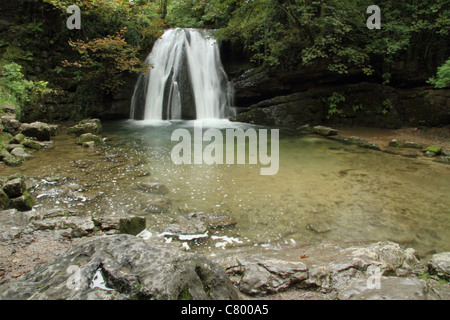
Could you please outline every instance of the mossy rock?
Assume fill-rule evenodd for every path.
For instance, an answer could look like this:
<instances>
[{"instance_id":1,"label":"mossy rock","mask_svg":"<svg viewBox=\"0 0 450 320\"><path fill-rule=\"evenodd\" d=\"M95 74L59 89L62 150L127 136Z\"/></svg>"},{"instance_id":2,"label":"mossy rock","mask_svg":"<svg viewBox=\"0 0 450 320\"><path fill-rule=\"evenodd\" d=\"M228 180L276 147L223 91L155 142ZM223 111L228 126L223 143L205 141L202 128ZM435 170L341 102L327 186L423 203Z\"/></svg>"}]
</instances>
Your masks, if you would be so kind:
<instances>
[{"instance_id":1,"label":"mossy rock","mask_svg":"<svg viewBox=\"0 0 450 320\"><path fill-rule=\"evenodd\" d=\"M16 144L20 144L24 141L26 137L21 133L20 133L13 137L13 140L12 138L11 143Z\"/></svg>"},{"instance_id":2,"label":"mossy rock","mask_svg":"<svg viewBox=\"0 0 450 320\"><path fill-rule=\"evenodd\" d=\"M189 285L186 285L185 287L180 293L177 299L177 300L182 301L188 301L193 300L193 299L190 293L190 289Z\"/></svg>"},{"instance_id":3,"label":"mossy rock","mask_svg":"<svg viewBox=\"0 0 450 320\"><path fill-rule=\"evenodd\" d=\"M448 156L442 156L438 158L434 161L436 162L444 164L450 164L450 157Z\"/></svg>"},{"instance_id":4,"label":"mossy rock","mask_svg":"<svg viewBox=\"0 0 450 320\"><path fill-rule=\"evenodd\" d=\"M348 144L357 145L362 148L371 149L371 150L380 151L382 150L379 146L374 143L369 142L360 138L354 136L344 139L344 142Z\"/></svg>"},{"instance_id":5,"label":"mossy rock","mask_svg":"<svg viewBox=\"0 0 450 320\"><path fill-rule=\"evenodd\" d=\"M402 146L402 148L418 149L422 149L424 147L421 144L413 142L405 142Z\"/></svg>"},{"instance_id":6,"label":"mossy rock","mask_svg":"<svg viewBox=\"0 0 450 320\"><path fill-rule=\"evenodd\" d=\"M81 121L79 124L67 129L68 134L73 134L79 137L80 136L84 134L90 133L95 135L101 133L102 129L103 129L101 123L99 119L89 119Z\"/></svg>"},{"instance_id":7,"label":"mossy rock","mask_svg":"<svg viewBox=\"0 0 450 320\"><path fill-rule=\"evenodd\" d=\"M17 178L15 179L9 180L5 183L3 187L3 191L7 194L7 196L11 198L15 198L23 195L26 190L26 186L25 181L21 178Z\"/></svg>"},{"instance_id":8,"label":"mossy rock","mask_svg":"<svg viewBox=\"0 0 450 320\"><path fill-rule=\"evenodd\" d=\"M8 209L10 201L9 198L5 192L1 189L0 190L0 210Z\"/></svg>"},{"instance_id":9,"label":"mossy rock","mask_svg":"<svg viewBox=\"0 0 450 320\"><path fill-rule=\"evenodd\" d=\"M10 199L10 208L16 209L19 211L28 211L32 210L34 203L34 199L31 194L27 191L25 191L22 196L16 198Z\"/></svg>"},{"instance_id":10,"label":"mossy rock","mask_svg":"<svg viewBox=\"0 0 450 320\"><path fill-rule=\"evenodd\" d=\"M442 153L443 149L442 147L434 146L430 146L430 147L423 149L422 152L427 153L427 152L432 153L434 153L436 155L440 155Z\"/></svg>"},{"instance_id":11,"label":"mossy rock","mask_svg":"<svg viewBox=\"0 0 450 320\"><path fill-rule=\"evenodd\" d=\"M29 149L36 150L40 150L42 147L42 145L36 141L35 141L31 139L25 138L21 143L23 146Z\"/></svg>"},{"instance_id":12,"label":"mossy rock","mask_svg":"<svg viewBox=\"0 0 450 320\"><path fill-rule=\"evenodd\" d=\"M1 152L0 157L7 166L14 167L19 167L22 165L23 161L23 160L19 158L14 156L5 149L2 149Z\"/></svg>"},{"instance_id":13,"label":"mossy rock","mask_svg":"<svg viewBox=\"0 0 450 320\"><path fill-rule=\"evenodd\" d=\"M338 135L338 131L332 128L321 126L315 126L317 127L313 127L312 131L316 134L327 137L330 136L334 136Z\"/></svg>"},{"instance_id":14,"label":"mossy rock","mask_svg":"<svg viewBox=\"0 0 450 320\"><path fill-rule=\"evenodd\" d=\"M102 142L101 138L91 133L85 133L87 134L82 134L77 141L78 146L79 145L82 145L87 142L94 142L95 144L99 144Z\"/></svg>"},{"instance_id":15,"label":"mossy rock","mask_svg":"<svg viewBox=\"0 0 450 320\"><path fill-rule=\"evenodd\" d=\"M121 219L119 223L119 232L122 234L127 234L136 236L144 230L145 230L146 226L146 219L143 217L133 217L125 219Z\"/></svg>"},{"instance_id":16,"label":"mossy rock","mask_svg":"<svg viewBox=\"0 0 450 320\"><path fill-rule=\"evenodd\" d=\"M397 142L399 141L395 139L391 141L390 140L389 147L397 148L400 148L401 146L399 142Z\"/></svg>"}]
</instances>

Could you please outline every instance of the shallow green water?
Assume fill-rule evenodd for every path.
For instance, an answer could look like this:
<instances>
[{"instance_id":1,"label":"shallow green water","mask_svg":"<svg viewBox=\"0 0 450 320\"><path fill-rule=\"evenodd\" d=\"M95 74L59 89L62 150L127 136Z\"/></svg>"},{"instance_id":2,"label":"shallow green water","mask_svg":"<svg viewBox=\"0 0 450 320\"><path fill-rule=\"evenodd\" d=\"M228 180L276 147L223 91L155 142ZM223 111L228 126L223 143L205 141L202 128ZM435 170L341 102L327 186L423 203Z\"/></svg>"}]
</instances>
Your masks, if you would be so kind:
<instances>
[{"instance_id":1,"label":"shallow green water","mask_svg":"<svg viewBox=\"0 0 450 320\"><path fill-rule=\"evenodd\" d=\"M342 144L338 142L312 136L298 137L282 131L280 143L280 169L276 176L260 176L260 165L187 165L175 166L169 155L175 143L170 141L173 130L180 127L191 128L193 123L159 124L124 121L104 124L104 134L109 140L105 146L90 151L74 145L74 137L62 136L55 138L55 149L41 151L20 169L4 169L4 174L20 171L36 180L37 207L69 207L91 214L134 214L147 216L149 231L160 233L181 214L190 212L227 213L238 222L234 228L215 231L212 235L240 240L226 245L227 249L234 246L275 245L281 243L318 242L328 240L392 240L416 249L422 254L450 251L450 167L422 159L412 159ZM148 214L143 210L148 202L162 197L144 193L137 188L138 182L160 182L171 190L168 196L169 210L164 214ZM194 245L190 243L191 248L201 251L222 250L223 239L208 239ZM214 126L250 128L244 125L221 122Z\"/></svg>"}]
</instances>

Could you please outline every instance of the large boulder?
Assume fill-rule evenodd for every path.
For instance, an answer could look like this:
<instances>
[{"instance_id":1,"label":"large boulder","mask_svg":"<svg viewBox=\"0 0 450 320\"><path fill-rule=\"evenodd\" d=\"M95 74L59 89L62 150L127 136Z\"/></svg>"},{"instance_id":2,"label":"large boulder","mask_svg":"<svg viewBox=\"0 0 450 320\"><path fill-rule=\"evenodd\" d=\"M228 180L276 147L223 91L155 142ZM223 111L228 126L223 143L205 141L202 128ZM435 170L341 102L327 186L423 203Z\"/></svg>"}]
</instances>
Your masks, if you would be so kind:
<instances>
[{"instance_id":1,"label":"large boulder","mask_svg":"<svg viewBox=\"0 0 450 320\"><path fill-rule=\"evenodd\" d=\"M3 191L9 196L7 197L13 198L21 196L25 191L26 190L26 186L25 181L21 178L16 178L6 182L3 187Z\"/></svg>"},{"instance_id":2,"label":"large boulder","mask_svg":"<svg viewBox=\"0 0 450 320\"><path fill-rule=\"evenodd\" d=\"M25 191L21 196L14 198L10 199L10 207L18 210L19 211L31 211L34 205L34 199L31 194L27 191Z\"/></svg>"},{"instance_id":3,"label":"large boulder","mask_svg":"<svg viewBox=\"0 0 450 320\"><path fill-rule=\"evenodd\" d=\"M49 125L45 123L39 122L34 122L32 123L25 123L21 125L19 131L24 135L27 137L35 138L40 141L50 141L51 139L51 133L52 131Z\"/></svg>"},{"instance_id":4,"label":"large boulder","mask_svg":"<svg viewBox=\"0 0 450 320\"><path fill-rule=\"evenodd\" d=\"M218 266L199 254L187 253L176 248L151 245L136 237L128 235L118 235L107 237L99 237L82 240L64 255L37 269L27 277L0 287L0 299L33 300L63 299L68 300L120 300L139 299L170 300L183 299L204 300L208 299L217 300L237 299L237 294L232 284L223 270ZM104 285L101 289L95 285L94 278L103 277Z\"/></svg>"}]
</instances>

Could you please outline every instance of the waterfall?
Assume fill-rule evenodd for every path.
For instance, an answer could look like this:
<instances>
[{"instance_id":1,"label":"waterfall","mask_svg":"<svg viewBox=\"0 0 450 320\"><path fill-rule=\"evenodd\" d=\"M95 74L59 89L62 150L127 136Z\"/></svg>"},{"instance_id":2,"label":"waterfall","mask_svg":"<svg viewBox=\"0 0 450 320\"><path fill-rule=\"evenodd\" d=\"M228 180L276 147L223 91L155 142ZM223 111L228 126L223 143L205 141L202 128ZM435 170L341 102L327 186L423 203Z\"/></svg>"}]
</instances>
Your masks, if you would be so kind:
<instances>
[{"instance_id":1,"label":"waterfall","mask_svg":"<svg viewBox=\"0 0 450 320\"><path fill-rule=\"evenodd\" d=\"M218 45L211 32L205 30L191 29L178 29L168 29L161 38L155 43L152 51L144 62L152 66L148 74L140 76L136 85L131 106L131 118L138 120L167 120L224 119L235 115L233 104L233 87L229 81L221 62Z\"/></svg>"}]
</instances>

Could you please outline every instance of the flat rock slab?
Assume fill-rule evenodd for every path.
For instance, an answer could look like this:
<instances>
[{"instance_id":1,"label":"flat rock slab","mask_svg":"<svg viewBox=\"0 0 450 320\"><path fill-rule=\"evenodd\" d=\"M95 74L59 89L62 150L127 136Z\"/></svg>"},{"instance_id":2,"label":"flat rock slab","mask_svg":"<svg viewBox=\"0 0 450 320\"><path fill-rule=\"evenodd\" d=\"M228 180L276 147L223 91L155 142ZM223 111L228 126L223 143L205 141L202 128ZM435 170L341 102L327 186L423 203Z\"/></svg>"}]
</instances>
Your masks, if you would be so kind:
<instances>
[{"instance_id":1,"label":"flat rock slab","mask_svg":"<svg viewBox=\"0 0 450 320\"><path fill-rule=\"evenodd\" d=\"M428 265L430 272L437 275L438 277L443 279L450 280L450 252L446 252L442 253L433 255Z\"/></svg>"},{"instance_id":2,"label":"flat rock slab","mask_svg":"<svg viewBox=\"0 0 450 320\"><path fill-rule=\"evenodd\" d=\"M426 291L426 283L418 279L410 278L384 277L380 277L378 284L369 279L359 279L351 283L351 284L338 294L337 298L343 300L427 300Z\"/></svg>"},{"instance_id":3,"label":"flat rock slab","mask_svg":"<svg viewBox=\"0 0 450 320\"><path fill-rule=\"evenodd\" d=\"M128 235L119 235L115 236L100 237L81 240L64 255L45 265L36 270L27 277L0 287L0 299L7 300L13 299L46 300L62 299L67 300L120 300L137 299L174 300L184 298L196 300L222 300L237 299L237 292L225 273L220 267L198 254L187 253L175 248L151 245L136 237ZM103 277L106 289L93 288L92 284L95 276L100 273Z\"/></svg>"},{"instance_id":4,"label":"flat rock slab","mask_svg":"<svg viewBox=\"0 0 450 320\"><path fill-rule=\"evenodd\" d=\"M225 269L231 279L242 293L250 297L262 297L267 298L271 296L279 297L285 294L292 297L306 295L314 292L328 299L401 299L429 299L446 300L450 294L450 284L424 278L428 268L418 260L416 251L410 248L406 249L395 243L386 241L375 243L339 243L335 242L295 246L289 246L272 250L255 248L251 250L229 250L222 255L218 253L213 259Z\"/></svg>"}]
</instances>

